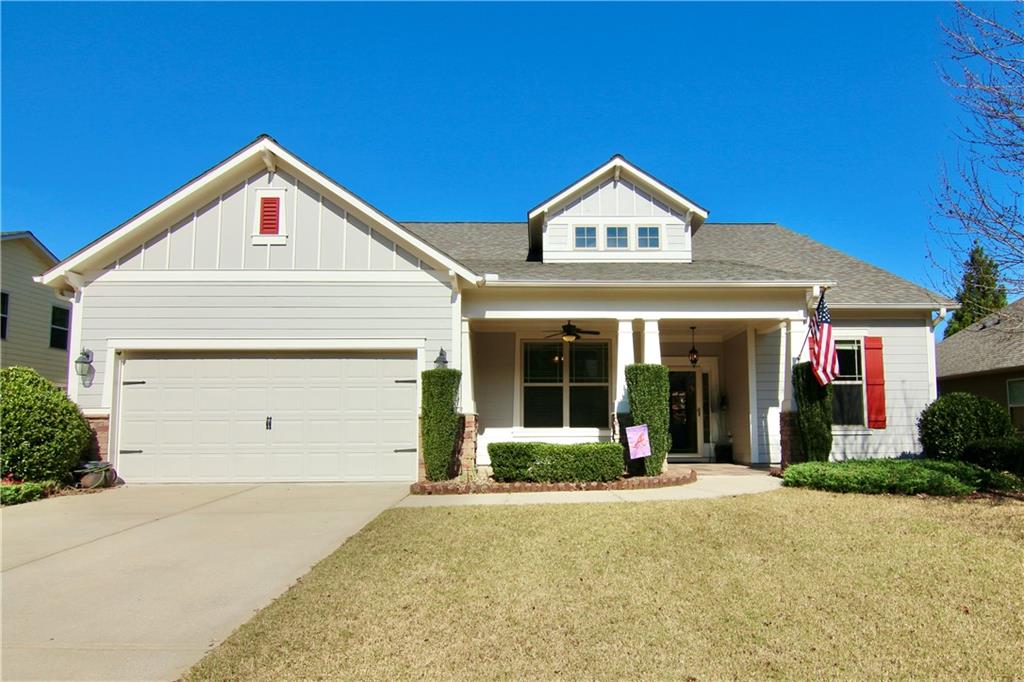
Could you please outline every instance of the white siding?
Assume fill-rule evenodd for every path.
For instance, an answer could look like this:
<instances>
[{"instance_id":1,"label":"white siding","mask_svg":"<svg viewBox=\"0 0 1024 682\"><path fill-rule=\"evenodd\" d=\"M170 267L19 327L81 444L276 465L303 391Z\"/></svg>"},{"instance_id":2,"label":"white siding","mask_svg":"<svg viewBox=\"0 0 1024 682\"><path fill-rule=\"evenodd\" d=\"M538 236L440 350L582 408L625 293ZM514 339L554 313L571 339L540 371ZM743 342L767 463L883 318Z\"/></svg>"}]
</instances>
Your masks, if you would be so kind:
<instances>
[{"instance_id":1,"label":"white siding","mask_svg":"<svg viewBox=\"0 0 1024 682\"><path fill-rule=\"evenodd\" d=\"M757 454L754 458L754 462L767 463L776 463L781 461L781 434L780 415L782 406L783 358L783 351L780 345L784 337L779 329L769 333L756 335L756 351L758 442Z\"/></svg>"}]
</instances>

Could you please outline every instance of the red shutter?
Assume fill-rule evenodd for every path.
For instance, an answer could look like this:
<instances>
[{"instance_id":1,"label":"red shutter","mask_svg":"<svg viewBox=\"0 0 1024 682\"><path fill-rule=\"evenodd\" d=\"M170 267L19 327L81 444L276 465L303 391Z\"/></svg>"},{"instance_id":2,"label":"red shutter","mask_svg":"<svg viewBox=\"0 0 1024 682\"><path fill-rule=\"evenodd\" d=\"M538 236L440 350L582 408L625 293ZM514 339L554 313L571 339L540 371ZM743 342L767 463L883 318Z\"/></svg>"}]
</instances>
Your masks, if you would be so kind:
<instances>
[{"instance_id":1,"label":"red shutter","mask_svg":"<svg viewBox=\"0 0 1024 682\"><path fill-rule=\"evenodd\" d=\"M262 197L260 207L260 218L259 233L262 235L277 235L279 231L280 203L279 197Z\"/></svg>"},{"instance_id":2,"label":"red shutter","mask_svg":"<svg viewBox=\"0 0 1024 682\"><path fill-rule=\"evenodd\" d=\"M867 424L869 428L880 429L886 428L886 409L883 346L881 337L864 337L865 359L865 375L867 406Z\"/></svg>"}]
</instances>

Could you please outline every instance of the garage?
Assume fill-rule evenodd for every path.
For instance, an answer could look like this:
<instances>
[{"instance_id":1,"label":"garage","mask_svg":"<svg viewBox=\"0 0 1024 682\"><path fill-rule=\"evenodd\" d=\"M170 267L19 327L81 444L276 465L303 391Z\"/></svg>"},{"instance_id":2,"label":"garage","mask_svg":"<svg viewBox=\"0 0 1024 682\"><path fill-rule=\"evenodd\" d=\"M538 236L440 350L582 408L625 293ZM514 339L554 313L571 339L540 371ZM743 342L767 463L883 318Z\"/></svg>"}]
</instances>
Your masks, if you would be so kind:
<instances>
[{"instance_id":1,"label":"garage","mask_svg":"<svg viewBox=\"0 0 1024 682\"><path fill-rule=\"evenodd\" d=\"M417 362L414 354L365 353L240 354L236 353L132 353L125 356L121 371L116 464L120 475L128 482L224 482L413 481L417 474Z\"/></svg>"}]
</instances>

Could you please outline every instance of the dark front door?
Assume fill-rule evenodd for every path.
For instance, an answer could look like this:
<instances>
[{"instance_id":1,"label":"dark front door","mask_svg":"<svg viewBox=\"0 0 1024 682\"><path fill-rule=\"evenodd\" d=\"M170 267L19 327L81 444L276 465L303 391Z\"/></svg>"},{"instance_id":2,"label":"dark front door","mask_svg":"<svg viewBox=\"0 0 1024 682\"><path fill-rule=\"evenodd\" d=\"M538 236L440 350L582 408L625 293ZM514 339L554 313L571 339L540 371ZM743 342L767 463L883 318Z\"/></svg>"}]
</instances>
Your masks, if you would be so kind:
<instances>
[{"instance_id":1,"label":"dark front door","mask_svg":"<svg viewBox=\"0 0 1024 682\"><path fill-rule=\"evenodd\" d=\"M669 376L670 401L669 410L670 452L680 454L697 454L698 450L697 394L696 371L670 371Z\"/></svg>"}]
</instances>

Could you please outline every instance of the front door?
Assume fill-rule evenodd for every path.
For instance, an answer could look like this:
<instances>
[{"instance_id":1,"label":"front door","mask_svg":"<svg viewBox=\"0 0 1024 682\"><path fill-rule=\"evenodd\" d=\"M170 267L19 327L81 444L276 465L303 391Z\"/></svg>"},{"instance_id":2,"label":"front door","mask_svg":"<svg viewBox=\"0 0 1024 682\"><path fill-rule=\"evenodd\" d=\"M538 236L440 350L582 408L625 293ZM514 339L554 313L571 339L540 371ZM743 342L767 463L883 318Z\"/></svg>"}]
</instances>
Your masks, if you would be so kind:
<instances>
[{"instance_id":1,"label":"front door","mask_svg":"<svg viewBox=\"0 0 1024 682\"><path fill-rule=\"evenodd\" d=\"M669 415L670 453L674 455L698 455L700 442L699 423L700 414L699 410L700 398L696 372L691 370L669 371Z\"/></svg>"}]
</instances>

